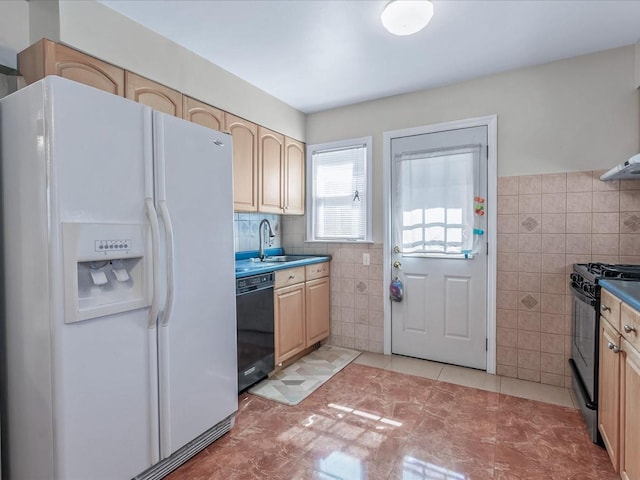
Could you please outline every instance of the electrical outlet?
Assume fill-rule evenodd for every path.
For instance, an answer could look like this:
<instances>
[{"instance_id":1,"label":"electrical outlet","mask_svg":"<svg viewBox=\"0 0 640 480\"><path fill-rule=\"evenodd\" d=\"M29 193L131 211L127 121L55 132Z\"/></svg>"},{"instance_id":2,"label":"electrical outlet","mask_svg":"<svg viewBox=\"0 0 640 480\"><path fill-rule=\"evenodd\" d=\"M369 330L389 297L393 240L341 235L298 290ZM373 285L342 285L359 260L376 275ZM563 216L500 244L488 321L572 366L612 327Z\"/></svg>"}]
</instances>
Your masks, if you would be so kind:
<instances>
[{"instance_id":1,"label":"electrical outlet","mask_svg":"<svg viewBox=\"0 0 640 480\"><path fill-rule=\"evenodd\" d=\"M370 254L368 253L363 253L363 257L362 262L363 260L363 265L370 265Z\"/></svg>"}]
</instances>

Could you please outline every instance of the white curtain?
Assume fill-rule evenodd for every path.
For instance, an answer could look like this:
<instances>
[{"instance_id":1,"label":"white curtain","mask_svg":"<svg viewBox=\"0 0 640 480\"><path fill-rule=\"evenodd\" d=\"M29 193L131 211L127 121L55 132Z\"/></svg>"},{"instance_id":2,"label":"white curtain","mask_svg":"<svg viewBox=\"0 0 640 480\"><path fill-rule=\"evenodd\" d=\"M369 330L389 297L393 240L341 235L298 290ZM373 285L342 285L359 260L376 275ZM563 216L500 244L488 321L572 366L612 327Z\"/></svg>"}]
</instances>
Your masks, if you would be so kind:
<instances>
[{"instance_id":1,"label":"white curtain","mask_svg":"<svg viewBox=\"0 0 640 480\"><path fill-rule=\"evenodd\" d=\"M426 255L454 255L458 256L474 252L474 228L479 228L482 221L474 212L474 199L479 186L479 174L480 145L467 145L460 147L403 153L394 157L395 167L396 196L394 203L396 244L400 246L403 254Z\"/></svg>"}]
</instances>

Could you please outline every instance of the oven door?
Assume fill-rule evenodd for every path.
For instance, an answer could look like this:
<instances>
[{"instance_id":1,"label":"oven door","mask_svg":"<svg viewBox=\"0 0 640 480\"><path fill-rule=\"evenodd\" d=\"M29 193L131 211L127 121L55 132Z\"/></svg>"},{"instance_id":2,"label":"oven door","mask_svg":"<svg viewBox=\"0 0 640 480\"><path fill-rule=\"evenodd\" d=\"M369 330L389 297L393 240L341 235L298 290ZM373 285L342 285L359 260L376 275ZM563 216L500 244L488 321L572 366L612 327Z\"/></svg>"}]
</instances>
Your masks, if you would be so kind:
<instances>
[{"instance_id":1,"label":"oven door","mask_svg":"<svg viewBox=\"0 0 640 480\"><path fill-rule=\"evenodd\" d=\"M571 358L573 359L574 365L587 393L588 400L595 404L597 399L596 376L597 353L598 315L596 308L597 301L572 286L572 325L573 329Z\"/></svg>"},{"instance_id":2,"label":"oven door","mask_svg":"<svg viewBox=\"0 0 640 480\"><path fill-rule=\"evenodd\" d=\"M597 396L598 388L597 379L598 343L597 339L599 326L598 301L572 286L572 323L573 329L571 358L569 362L572 370L572 384L579 406L584 418L591 438L593 442L601 444L601 439L598 431L597 408Z\"/></svg>"}]
</instances>

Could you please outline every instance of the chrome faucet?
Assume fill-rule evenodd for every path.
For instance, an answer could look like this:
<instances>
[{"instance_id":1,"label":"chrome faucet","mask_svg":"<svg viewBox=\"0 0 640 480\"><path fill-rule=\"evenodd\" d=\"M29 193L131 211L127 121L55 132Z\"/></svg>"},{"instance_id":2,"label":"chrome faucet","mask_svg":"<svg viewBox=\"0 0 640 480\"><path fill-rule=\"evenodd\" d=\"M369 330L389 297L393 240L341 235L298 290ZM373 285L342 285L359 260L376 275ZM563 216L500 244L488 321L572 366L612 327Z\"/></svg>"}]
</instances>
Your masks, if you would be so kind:
<instances>
[{"instance_id":1,"label":"chrome faucet","mask_svg":"<svg viewBox=\"0 0 640 480\"><path fill-rule=\"evenodd\" d=\"M269 248L272 244L272 239L276 237L272 230L270 223L267 219L263 219L259 225L259 257L261 261L265 261L266 257L264 250L263 228L266 223L268 230L268 240Z\"/></svg>"}]
</instances>

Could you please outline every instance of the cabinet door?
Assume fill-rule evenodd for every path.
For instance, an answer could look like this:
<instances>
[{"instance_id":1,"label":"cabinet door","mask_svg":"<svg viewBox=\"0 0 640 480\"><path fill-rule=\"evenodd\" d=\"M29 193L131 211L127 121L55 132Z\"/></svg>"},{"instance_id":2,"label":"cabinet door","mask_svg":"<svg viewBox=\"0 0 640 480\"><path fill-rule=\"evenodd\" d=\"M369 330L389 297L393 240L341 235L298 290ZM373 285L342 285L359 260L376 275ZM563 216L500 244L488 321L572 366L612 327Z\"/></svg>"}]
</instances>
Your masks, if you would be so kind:
<instances>
[{"instance_id":1,"label":"cabinet door","mask_svg":"<svg viewBox=\"0 0 640 480\"><path fill-rule=\"evenodd\" d=\"M125 97L148 106L158 111L182 118L182 94L161 84L157 83L128 71L125 71Z\"/></svg>"},{"instance_id":2,"label":"cabinet door","mask_svg":"<svg viewBox=\"0 0 640 480\"><path fill-rule=\"evenodd\" d=\"M18 69L28 85L49 75L55 75L103 90L120 96L124 96L125 75L124 70L115 66L65 46L57 44L44 38L18 54Z\"/></svg>"},{"instance_id":3,"label":"cabinet door","mask_svg":"<svg viewBox=\"0 0 640 480\"><path fill-rule=\"evenodd\" d=\"M609 348L609 344L613 344L616 348L620 348L620 336L606 320L602 317L600 328L600 346L599 381L598 426L615 471L619 472L619 423L620 417L619 413L620 359L620 354Z\"/></svg>"},{"instance_id":4,"label":"cabinet door","mask_svg":"<svg viewBox=\"0 0 640 480\"><path fill-rule=\"evenodd\" d=\"M284 202L283 209L285 214L300 215L304 214L305 194L305 167L304 144L295 140L285 137L284 185Z\"/></svg>"},{"instance_id":5,"label":"cabinet door","mask_svg":"<svg viewBox=\"0 0 640 480\"><path fill-rule=\"evenodd\" d=\"M301 283L280 289L274 291L275 337L275 363L278 364L302 351L305 347L305 284Z\"/></svg>"},{"instance_id":6,"label":"cabinet door","mask_svg":"<svg viewBox=\"0 0 640 480\"><path fill-rule=\"evenodd\" d=\"M329 336L330 330L330 288L329 277L326 277L306 282L306 345L307 347Z\"/></svg>"},{"instance_id":7,"label":"cabinet door","mask_svg":"<svg viewBox=\"0 0 640 480\"><path fill-rule=\"evenodd\" d=\"M640 440L640 353L624 340L622 347L625 354L621 378L621 435L620 454L621 458L620 469L622 480L640 480L640 456L639 452Z\"/></svg>"},{"instance_id":8,"label":"cabinet door","mask_svg":"<svg viewBox=\"0 0 640 480\"><path fill-rule=\"evenodd\" d=\"M215 130L222 131L224 130L224 113L223 111L185 95L183 98L183 118L189 121Z\"/></svg>"},{"instance_id":9,"label":"cabinet door","mask_svg":"<svg viewBox=\"0 0 640 480\"><path fill-rule=\"evenodd\" d=\"M283 211L282 207L283 201L282 195L283 175L283 168L284 136L275 132L259 126L258 128L259 144L259 198L258 211L268 213L272 213L281 214Z\"/></svg>"},{"instance_id":10,"label":"cabinet door","mask_svg":"<svg viewBox=\"0 0 640 480\"><path fill-rule=\"evenodd\" d=\"M258 210L257 190L258 186L258 144L257 125L225 112L225 130L233 136L233 166L234 188L234 211L254 212Z\"/></svg>"}]
</instances>

